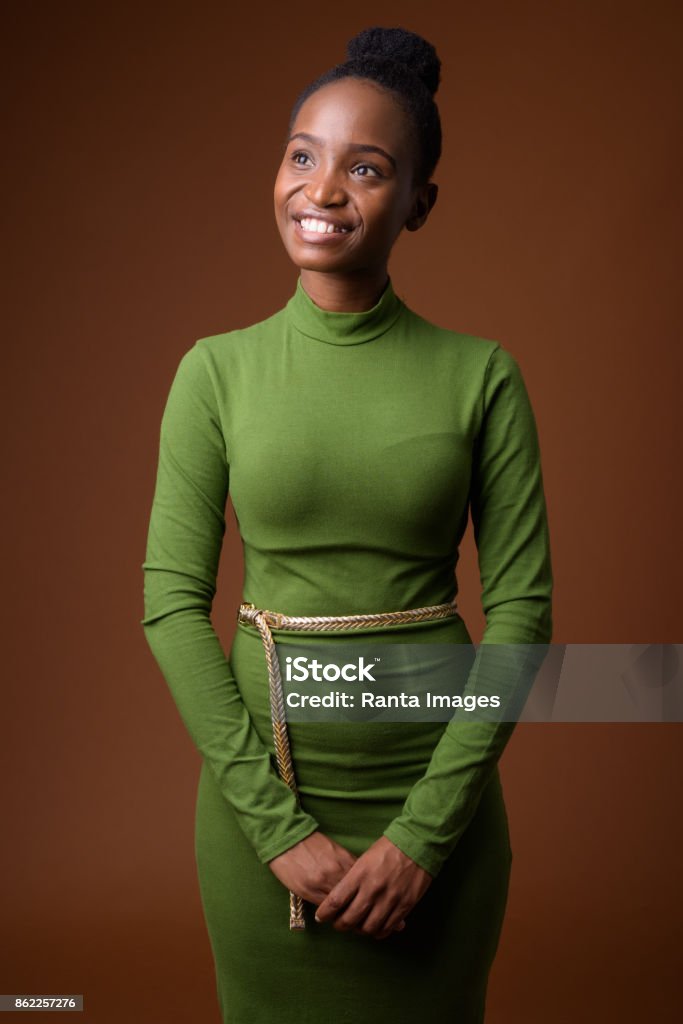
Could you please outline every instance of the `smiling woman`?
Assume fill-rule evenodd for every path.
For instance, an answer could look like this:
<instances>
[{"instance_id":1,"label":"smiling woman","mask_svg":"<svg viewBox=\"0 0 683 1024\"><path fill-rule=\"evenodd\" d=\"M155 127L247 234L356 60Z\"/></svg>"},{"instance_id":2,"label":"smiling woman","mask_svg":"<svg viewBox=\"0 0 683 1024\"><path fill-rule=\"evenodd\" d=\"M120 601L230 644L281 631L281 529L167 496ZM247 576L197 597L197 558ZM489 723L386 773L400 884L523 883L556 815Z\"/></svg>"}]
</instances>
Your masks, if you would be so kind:
<instances>
[{"instance_id":1,"label":"smiling woman","mask_svg":"<svg viewBox=\"0 0 683 1024\"><path fill-rule=\"evenodd\" d=\"M325 77L296 104L274 192L275 213L282 240L293 262L301 268L302 284L313 300L324 308L341 311L368 309L386 285L388 255L401 230L416 231L425 221L436 200L437 186L424 177L424 160L416 142L416 130L394 91L370 78L340 73L339 67ZM354 286L360 289L354 304L349 305L349 289Z\"/></svg>"},{"instance_id":2,"label":"smiling woman","mask_svg":"<svg viewBox=\"0 0 683 1024\"><path fill-rule=\"evenodd\" d=\"M346 60L309 85L294 104L274 191L275 216L284 247L300 275L286 307L251 327L200 339L183 355L162 419L158 468L145 563L145 634L203 762L196 805L196 864L224 1024L443 1024L481 1024L507 899L511 853L498 761L514 727L511 723L427 722L285 722L279 717L271 641L286 648L301 621L325 644L324 620L341 627L334 645L370 632L374 643L472 643L456 607L458 550L471 512L478 550L486 628L482 643L546 644L551 638L552 571L540 456L534 416L517 362L498 342L435 326L408 308L395 292L387 264L398 234L423 227L438 198L433 176L442 146L435 94L441 64L431 44L407 30L373 28L350 40ZM244 602L228 660L210 621L230 493L245 554Z\"/></svg>"}]
</instances>

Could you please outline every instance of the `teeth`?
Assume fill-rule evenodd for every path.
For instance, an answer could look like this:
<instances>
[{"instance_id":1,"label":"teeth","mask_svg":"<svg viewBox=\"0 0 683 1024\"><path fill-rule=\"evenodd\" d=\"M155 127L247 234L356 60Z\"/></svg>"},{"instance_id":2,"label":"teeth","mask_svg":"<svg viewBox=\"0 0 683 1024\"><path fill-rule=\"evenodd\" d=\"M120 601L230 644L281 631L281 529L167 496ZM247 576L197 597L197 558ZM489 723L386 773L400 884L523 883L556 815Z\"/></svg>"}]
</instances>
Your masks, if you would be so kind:
<instances>
[{"instance_id":1,"label":"teeth","mask_svg":"<svg viewBox=\"0 0 683 1024\"><path fill-rule=\"evenodd\" d=\"M348 232L349 228L339 228L324 221L313 218L303 218L300 223L303 230L316 232L321 234L326 233L332 233L336 231L338 233L344 233Z\"/></svg>"}]
</instances>

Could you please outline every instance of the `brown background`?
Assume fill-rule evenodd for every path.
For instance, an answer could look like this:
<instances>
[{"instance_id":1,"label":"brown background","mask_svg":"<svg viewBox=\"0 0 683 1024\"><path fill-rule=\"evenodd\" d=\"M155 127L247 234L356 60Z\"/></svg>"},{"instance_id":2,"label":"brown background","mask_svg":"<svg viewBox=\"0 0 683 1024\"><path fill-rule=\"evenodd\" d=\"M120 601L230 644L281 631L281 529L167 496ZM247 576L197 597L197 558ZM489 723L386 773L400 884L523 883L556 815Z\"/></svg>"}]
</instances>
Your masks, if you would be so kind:
<instances>
[{"instance_id":1,"label":"brown background","mask_svg":"<svg viewBox=\"0 0 683 1024\"><path fill-rule=\"evenodd\" d=\"M444 64L438 97L445 133L438 206L423 232L401 237L390 269L396 290L417 311L444 326L500 340L520 361L537 414L553 540L556 642L681 642L680 480L681 268L681 7L675 3L453 4L286 5L277 12L259 5L41 2L3 4L6 179L2 207L9 226L4 364L4 640L0 993L84 993L88 1022L217 1022L212 961L201 913L193 856L193 811L199 761L142 636L142 569L162 408L178 359L197 338L261 320L285 304L297 280L273 224L271 191L290 105L299 89L342 56L345 39L369 24L404 25L434 41ZM673 970L681 955L681 728L676 725L527 725L519 727L502 761L515 855L509 910L491 981L487 1024L678 1021L682 1003ZM229 645L241 582L240 550L232 519L216 606L216 628ZM469 534L461 576L461 608L477 640L482 627L475 553Z\"/></svg>"}]
</instances>

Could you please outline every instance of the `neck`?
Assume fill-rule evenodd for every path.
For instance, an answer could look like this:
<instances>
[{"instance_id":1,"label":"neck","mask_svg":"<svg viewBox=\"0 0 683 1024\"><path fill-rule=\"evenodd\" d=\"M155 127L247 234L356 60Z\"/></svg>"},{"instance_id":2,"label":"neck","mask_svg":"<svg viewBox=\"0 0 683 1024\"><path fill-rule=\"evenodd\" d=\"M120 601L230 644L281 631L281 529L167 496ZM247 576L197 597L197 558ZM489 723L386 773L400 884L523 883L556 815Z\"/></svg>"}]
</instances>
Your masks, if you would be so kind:
<instances>
[{"instance_id":1,"label":"neck","mask_svg":"<svg viewBox=\"0 0 683 1024\"><path fill-rule=\"evenodd\" d=\"M316 305L325 310L333 312L362 312L370 309L377 304L387 284L388 274L386 264L376 270L359 272L355 274L337 274L320 272L302 269L300 274L302 286Z\"/></svg>"}]
</instances>

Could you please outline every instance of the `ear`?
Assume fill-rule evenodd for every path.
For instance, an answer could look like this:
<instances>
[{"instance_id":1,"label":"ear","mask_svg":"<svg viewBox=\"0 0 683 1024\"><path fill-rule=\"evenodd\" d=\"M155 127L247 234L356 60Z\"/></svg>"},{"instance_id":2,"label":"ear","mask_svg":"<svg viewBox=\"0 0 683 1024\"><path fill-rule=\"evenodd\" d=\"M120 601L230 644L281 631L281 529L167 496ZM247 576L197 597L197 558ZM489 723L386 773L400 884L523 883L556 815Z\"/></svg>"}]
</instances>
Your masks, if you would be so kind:
<instances>
[{"instance_id":1,"label":"ear","mask_svg":"<svg viewBox=\"0 0 683 1024\"><path fill-rule=\"evenodd\" d=\"M418 187L410 217L406 221L405 226L408 231L416 231L425 223L430 212L436 202L438 194L438 185L432 182L426 184Z\"/></svg>"}]
</instances>

